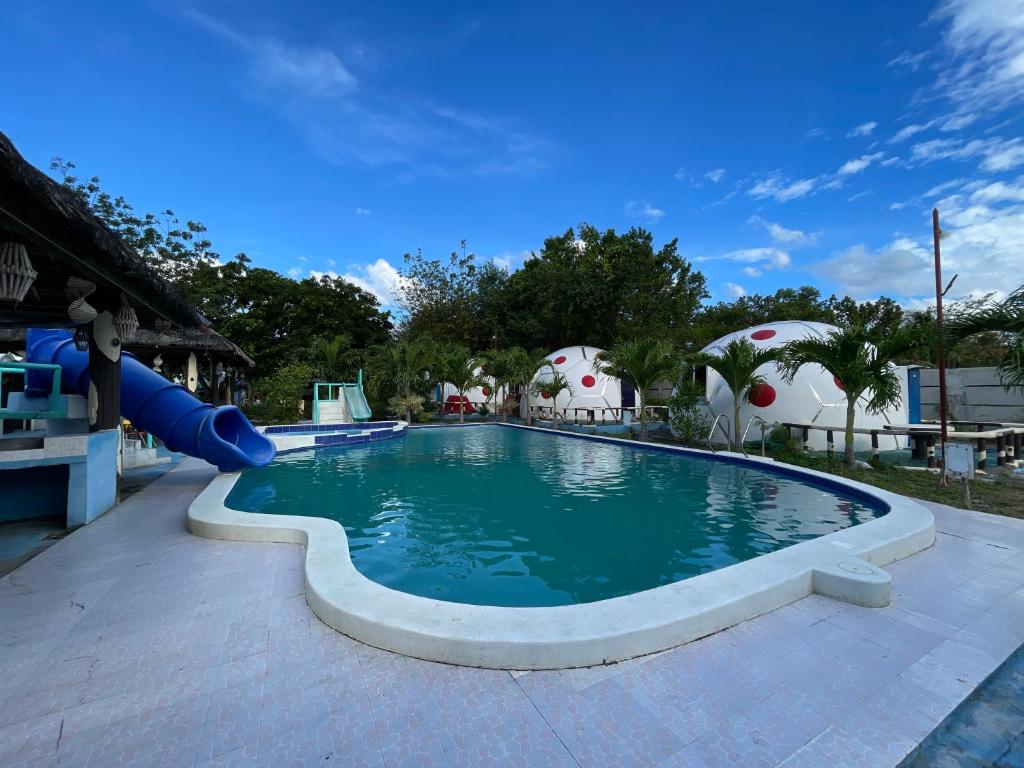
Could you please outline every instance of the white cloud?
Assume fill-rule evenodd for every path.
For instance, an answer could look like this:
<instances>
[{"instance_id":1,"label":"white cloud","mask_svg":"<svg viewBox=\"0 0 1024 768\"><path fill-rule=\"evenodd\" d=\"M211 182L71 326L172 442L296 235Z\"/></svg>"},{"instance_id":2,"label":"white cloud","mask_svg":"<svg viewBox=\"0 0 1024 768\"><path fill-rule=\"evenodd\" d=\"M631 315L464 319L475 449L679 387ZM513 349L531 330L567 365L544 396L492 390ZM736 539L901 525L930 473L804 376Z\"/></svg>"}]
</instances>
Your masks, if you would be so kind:
<instances>
[{"instance_id":1,"label":"white cloud","mask_svg":"<svg viewBox=\"0 0 1024 768\"><path fill-rule=\"evenodd\" d=\"M814 191L818 178L809 178L794 180L786 179L776 172L767 177L759 180L746 192L753 198L763 198L770 197L779 202L784 202L806 196Z\"/></svg>"},{"instance_id":2,"label":"white cloud","mask_svg":"<svg viewBox=\"0 0 1024 768\"><path fill-rule=\"evenodd\" d=\"M857 200L873 194L873 190L864 190L862 191L850 196L847 198L848 202L853 202Z\"/></svg>"},{"instance_id":3,"label":"white cloud","mask_svg":"<svg viewBox=\"0 0 1024 768\"><path fill-rule=\"evenodd\" d=\"M361 207L356 207L354 210L354 215L359 216L369 216L372 212L372 210L367 208Z\"/></svg>"},{"instance_id":4,"label":"white cloud","mask_svg":"<svg viewBox=\"0 0 1024 768\"><path fill-rule=\"evenodd\" d=\"M791 259L788 252L782 249L770 247L762 247L736 250L715 257L702 256L695 258L694 262L727 261L749 265L743 269L746 275L754 277L765 271L788 268L791 264Z\"/></svg>"},{"instance_id":5,"label":"white cloud","mask_svg":"<svg viewBox=\"0 0 1024 768\"><path fill-rule=\"evenodd\" d=\"M335 271L310 271L310 276L316 278L327 276L333 278L340 278L359 287L377 297L383 307L392 307L397 304L398 292L404 278L400 274L397 269L384 259L377 259L375 262L357 267L343 274L339 274Z\"/></svg>"},{"instance_id":6,"label":"white cloud","mask_svg":"<svg viewBox=\"0 0 1024 768\"><path fill-rule=\"evenodd\" d=\"M736 283L730 282L726 282L724 286L728 295L732 298L737 299L744 296L747 292L744 287Z\"/></svg>"},{"instance_id":7,"label":"white cloud","mask_svg":"<svg viewBox=\"0 0 1024 768\"><path fill-rule=\"evenodd\" d=\"M897 68L905 68L911 71L918 71L924 61L931 53L926 51L913 54L908 51L903 51L900 55L888 62L887 66Z\"/></svg>"},{"instance_id":8,"label":"white cloud","mask_svg":"<svg viewBox=\"0 0 1024 768\"><path fill-rule=\"evenodd\" d=\"M880 166L885 167L889 167L895 165L900 162L900 158L897 156L892 156L886 158L879 163Z\"/></svg>"},{"instance_id":9,"label":"white cloud","mask_svg":"<svg viewBox=\"0 0 1024 768\"><path fill-rule=\"evenodd\" d=\"M997 172L1009 170L1024 164L1024 142L1021 138L1007 139L996 137L966 141L959 139L935 139L911 145L911 160L923 163L928 163L946 159L963 160L981 158L980 169L990 172Z\"/></svg>"},{"instance_id":10,"label":"white cloud","mask_svg":"<svg viewBox=\"0 0 1024 768\"><path fill-rule=\"evenodd\" d=\"M523 250L515 252L510 250L506 250L499 254L491 257L491 261L496 265L507 271L512 271L517 268L533 256L533 252L529 250ZM583 241L575 241L582 245Z\"/></svg>"},{"instance_id":11,"label":"white cloud","mask_svg":"<svg viewBox=\"0 0 1024 768\"><path fill-rule=\"evenodd\" d=\"M296 279L300 277L304 271L303 268L296 266L297 267L292 267L287 270L288 276Z\"/></svg>"},{"instance_id":12,"label":"white cloud","mask_svg":"<svg viewBox=\"0 0 1024 768\"><path fill-rule=\"evenodd\" d=\"M932 123L925 124L912 124L905 126L896 132L888 141L888 143L898 143L906 140L921 132L928 130Z\"/></svg>"},{"instance_id":13,"label":"white cloud","mask_svg":"<svg viewBox=\"0 0 1024 768\"><path fill-rule=\"evenodd\" d=\"M726 176L726 168L716 168L704 174L704 177L713 183L717 184Z\"/></svg>"},{"instance_id":14,"label":"white cloud","mask_svg":"<svg viewBox=\"0 0 1024 768\"><path fill-rule=\"evenodd\" d=\"M967 181L962 178L957 178L939 184L932 187L925 192L923 197L935 197L940 195L949 190L962 185Z\"/></svg>"},{"instance_id":15,"label":"white cloud","mask_svg":"<svg viewBox=\"0 0 1024 768\"><path fill-rule=\"evenodd\" d=\"M330 162L405 166L398 179L403 182L425 175L447 178L466 175L526 175L547 166L555 150L550 141L503 120L436 105L398 93L380 93L371 80L364 83L333 49L315 46L293 46L272 37L247 34L194 9L182 12L185 18L241 53L250 80L244 86L246 94L290 124L317 152ZM350 47L345 55L357 64L367 59L364 46Z\"/></svg>"},{"instance_id":16,"label":"white cloud","mask_svg":"<svg viewBox=\"0 0 1024 768\"><path fill-rule=\"evenodd\" d=\"M249 37L195 9L188 9L184 14L195 23L214 35L231 44L244 49L250 54L251 73L253 78L267 87L298 91L307 96L320 98L352 93L358 86L357 80L335 53L326 49L314 47L301 48L288 46L274 39Z\"/></svg>"},{"instance_id":17,"label":"white cloud","mask_svg":"<svg viewBox=\"0 0 1024 768\"><path fill-rule=\"evenodd\" d=\"M679 167L673 175L673 178L678 181L685 181L690 178L690 174L688 170L684 167Z\"/></svg>"},{"instance_id":18,"label":"white cloud","mask_svg":"<svg viewBox=\"0 0 1024 768\"><path fill-rule=\"evenodd\" d=\"M336 261L333 259L328 258L327 260L326 258L326 263L329 267L333 267L336 266Z\"/></svg>"},{"instance_id":19,"label":"white cloud","mask_svg":"<svg viewBox=\"0 0 1024 768\"><path fill-rule=\"evenodd\" d=\"M1024 274L1024 175L1013 182L998 181L974 187L969 197L953 196L941 202L943 237L942 244L943 272L947 279L958 273L955 291L960 296L976 296L992 293L1003 296L1020 282L1019 275ZM863 245L855 246L810 267L820 278L859 298L873 297L882 293L908 298L930 297L934 292L933 256L930 235L923 233L919 241L900 236L881 249L873 250Z\"/></svg>"},{"instance_id":20,"label":"white cloud","mask_svg":"<svg viewBox=\"0 0 1024 768\"><path fill-rule=\"evenodd\" d=\"M766 229L774 242L793 245L812 244L818 237L820 233L807 233L801 230L787 228L777 223L768 221L757 214L748 218L748 223L760 226Z\"/></svg>"},{"instance_id":21,"label":"white cloud","mask_svg":"<svg viewBox=\"0 0 1024 768\"><path fill-rule=\"evenodd\" d=\"M811 129L806 132L805 137L809 139L823 138L823 139L827 138L827 134L825 130L819 127L816 127Z\"/></svg>"},{"instance_id":22,"label":"white cloud","mask_svg":"<svg viewBox=\"0 0 1024 768\"><path fill-rule=\"evenodd\" d=\"M878 125L878 123L874 121L870 121L858 125L852 129L847 134L847 138L858 137L866 137L870 136Z\"/></svg>"},{"instance_id":23,"label":"white cloud","mask_svg":"<svg viewBox=\"0 0 1024 768\"><path fill-rule=\"evenodd\" d=\"M656 222L665 216L665 211L659 208L653 206L648 202L644 200L634 201L629 201L624 207L624 211L625 215L631 218L640 219L650 222Z\"/></svg>"},{"instance_id":24,"label":"white cloud","mask_svg":"<svg viewBox=\"0 0 1024 768\"><path fill-rule=\"evenodd\" d=\"M866 169L874 162L882 158L885 154L881 151L865 155L847 161L837 170L837 176L842 177L858 174Z\"/></svg>"},{"instance_id":25,"label":"white cloud","mask_svg":"<svg viewBox=\"0 0 1024 768\"><path fill-rule=\"evenodd\" d=\"M932 17L946 23L944 43L951 59L939 74L936 86L955 106L958 113L964 114L982 111L998 111L1024 102L1024 0L944 0Z\"/></svg>"}]
</instances>

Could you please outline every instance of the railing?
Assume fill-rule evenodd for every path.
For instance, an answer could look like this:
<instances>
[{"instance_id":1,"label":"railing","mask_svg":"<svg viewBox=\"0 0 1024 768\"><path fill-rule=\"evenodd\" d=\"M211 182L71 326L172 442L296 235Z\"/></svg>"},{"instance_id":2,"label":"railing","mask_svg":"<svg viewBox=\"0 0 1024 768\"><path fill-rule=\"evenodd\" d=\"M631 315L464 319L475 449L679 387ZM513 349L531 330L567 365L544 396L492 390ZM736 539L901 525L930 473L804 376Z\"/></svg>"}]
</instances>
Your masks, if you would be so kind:
<instances>
[{"instance_id":1,"label":"railing","mask_svg":"<svg viewBox=\"0 0 1024 768\"><path fill-rule=\"evenodd\" d=\"M731 445L732 439L730 433L730 429L731 423L728 417L724 414L718 414L713 423L707 439L709 449L714 453L716 450L713 444L712 440L714 436L716 428L720 428L720 422L724 421L726 424L726 428L722 431L727 441Z\"/></svg>"},{"instance_id":2,"label":"railing","mask_svg":"<svg viewBox=\"0 0 1024 768\"><path fill-rule=\"evenodd\" d=\"M740 439L740 449L747 456L744 446L749 429L755 421L759 422L761 427L761 455L763 458L766 454L766 431L770 425L761 417L755 414L749 419Z\"/></svg>"},{"instance_id":3,"label":"railing","mask_svg":"<svg viewBox=\"0 0 1024 768\"><path fill-rule=\"evenodd\" d=\"M46 409L38 410L15 411L5 408L0 408L0 423L4 420L20 420L58 418L65 418L67 411L60 403L61 370L60 366L55 364L20 362L0 362L0 403L3 403L3 374L26 375L28 371L37 370L52 372L51 385L51 390L47 398Z\"/></svg>"}]
</instances>

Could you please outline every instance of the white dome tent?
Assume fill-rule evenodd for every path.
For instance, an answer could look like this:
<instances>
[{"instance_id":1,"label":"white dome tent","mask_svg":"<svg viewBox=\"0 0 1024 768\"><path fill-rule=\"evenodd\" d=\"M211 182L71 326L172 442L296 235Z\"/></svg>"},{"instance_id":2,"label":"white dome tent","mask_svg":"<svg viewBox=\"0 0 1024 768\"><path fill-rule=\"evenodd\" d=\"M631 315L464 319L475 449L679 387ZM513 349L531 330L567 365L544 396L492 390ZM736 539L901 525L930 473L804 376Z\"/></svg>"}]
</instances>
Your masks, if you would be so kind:
<instances>
[{"instance_id":1,"label":"white dome tent","mask_svg":"<svg viewBox=\"0 0 1024 768\"><path fill-rule=\"evenodd\" d=\"M465 391L466 400L477 410L485 403L489 410L500 407L504 399L504 393L500 387L495 394L493 390L493 378L487 377L490 384ZM441 388L441 401L447 403L450 398L455 398L455 408L457 409L458 390L452 383L445 383ZM478 375L483 374L483 369L479 367L473 372Z\"/></svg>"},{"instance_id":2,"label":"white dome tent","mask_svg":"<svg viewBox=\"0 0 1024 768\"><path fill-rule=\"evenodd\" d=\"M740 428L744 429L753 416L758 416L770 425L781 423L807 423L835 428L836 449L841 450L845 425L847 401L840 382L820 365L805 365L799 370L791 385L785 382L775 363L768 363L757 371L765 380L765 385L751 394L750 402L741 401ZM828 324L806 321L781 321L749 328L722 337L703 348L703 353L718 354L732 340L745 338L760 348L780 347L793 340L810 337L824 338L837 327ZM733 394L722 378L713 370L707 368L705 393L708 416L712 420L723 414L731 421L733 410ZM908 420L907 399L905 395L899 407L875 415L866 411L863 397L856 406L856 428L881 429L887 424L906 424ZM809 430L809 446L815 450L826 450L827 436L824 430ZM891 450L904 447L905 439L897 436L888 437L880 436L880 449ZM855 446L858 451L870 448L870 434L855 434ZM722 445L727 443L723 431L716 429L713 442ZM748 440L761 436L757 423L751 427Z\"/></svg>"},{"instance_id":3,"label":"white dome tent","mask_svg":"<svg viewBox=\"0 0 1024 768\"><path fill-rule=\"evenodd\" d=\"M604 416L613 420L618 414L622 398L620 379L602 374L596 369L594 363L596 356L603 350L588 346L572 346L555 351L546 358L553 363L556 370L566 377L572 389L572 393L565 391L558 394L553 403L551 398L542 394L531 397L531 405L546 407L554 406L561 418L572 420L576 417L575 409L593 409L595 420L602 420L602 409L609 409ZM550 369L546 366L535 375L534 382L539 383L552 380ZM522 416L526 415L524 402Z\"/></svg>"}]
</instances>

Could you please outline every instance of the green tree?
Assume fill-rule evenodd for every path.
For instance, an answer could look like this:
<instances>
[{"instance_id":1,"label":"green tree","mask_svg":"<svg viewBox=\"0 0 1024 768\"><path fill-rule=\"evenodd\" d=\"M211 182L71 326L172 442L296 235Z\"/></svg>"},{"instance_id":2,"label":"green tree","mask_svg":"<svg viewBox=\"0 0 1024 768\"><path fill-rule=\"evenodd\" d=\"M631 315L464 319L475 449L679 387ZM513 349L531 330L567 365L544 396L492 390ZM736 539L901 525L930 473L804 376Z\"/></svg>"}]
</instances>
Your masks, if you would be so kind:
<instances>
[{"instance_id":1,"label":"green tree","mask_svg":"<svg viewBox=\"0 0 1024 768\"><path fill-rule=\"evenodd\" d=\"M430 385L430 373L438 362L438 349L430 337L420 337L408 341L402 340L377 346L371 352L367 361L367 383L372 392L380 398L399 398L405 403L410 403L413 396L422 394ZM406 420L411 422L413 408L406 406Z\"/></svg>"},{"instance_id":2,"label":"green tree","mask_svg":"<svg viewBox=\"0 0 1024 768\"><path fill-rule=\"evenodd\" d=\"M508 397L509 384L516 378L518 358L516 349L499 349L483 354L485 372L492 382L492 390L491 394L494 400L495 411L498 412L497 399L500 390L504 393L504 399ZM502 422L507 422L507 408L501 407L501 418Z\"/></svg>"},{"instance_id":3,"label":"green tree","mask_svg":"<svg viewBox=\"0 0 1024 768\"><path fill-rule=\"evenodd\" d=\"M678 359L672 344L665 338L645 337L635 341L621 342L597 355L594 365L595 370L605 375L630 382L639 396L641 415L640 441L646 441L648 436L648 420L646 396L647 391L660 381L671 378L677 369Z\"/></svg>"},{"instance_id":4,"label":"green tree","mask_svg":"<svg viewBox=\"0 0 1024 768\"><path fill-rule=\"evenodd\" d=\"M452 345L441 352L438 356L438 379L444 382L452 384L458 393L459 407L459 422L464 424L464 400L466 392L477 387L482 387L488 385L488 379L479 371L484 361L480 358L471 354L468 349L459 345ZM444 407L442 403L442 413Z\"/></svg>"},{"instance_id":5,"label":"green tree","mask_svg":"<svg viewBox=\"0 0 1024 768\"><path fill-rule=\"evenodd\" d=\"M520 388L525 399L526 425L532 425L532 412L530 406L530 395L533 382L539 370L546 366L552 367L551 361L547 359L545 354L538 350L530 352L520 347L515 347L509 350L511 374L509 380L509 385Z\"/></svg>"},{"instance_id":6,"label":"green tree","mask_svg":"<svg viewBox=\"0 0 1024 768\"><path fill-rule=\"evenodd\" d=\"M718 353L699 353L690 357L688 363L694 367L704 366L718 373L733 394L733 412L732 416L733 436L730 447L738 451L742 451L742 426L740 422L741 401L749 401L751 391L765 384L764 377L756 372L763 366L779 359L781 351L777 348L759 348L746 338L732 340Z\"/></svg>"},{"instance_id":7,"label":"green tree","mask_svg":"<svg viewBox=\"0 0 1024 768\"><path fill-rule=\"evenodd\" d=\"M315 337L309 349L315 373L319 379L329 382L339 382L352 379L352 371L358 367L359 355L351 347L351 338L345 334L337 334L332 337Z\"/></svg>"},{"instance_id":8,"label":"green tree","mask_svg":"<svg viewBox=\"0 0 1024 768\"><path fill-rule=\"evenodd\" d=\"M856 461L854 449L856 405L862 398L867 412L878 413L899 405L902 397L902 386L892 360L917 343L916 334L903 329L871 345L871 334L863 328L851 327L829 333L825 338L811 337L795 340L785 345L779 367L784 379L791 383L803 365L819 365L833 375L846 393L847 407L845 430L845 455L848 466L855 467Z\"/></svg>"},{"instance_id":9,"label":"green tree","mask_svg":"<svg viewBox=\"0 0 1024 768\"><path fill-rule=\"evenodd\" d=\"M568 392L570 397L574 394L572 386L566 377L551 364L549 368L549 372L531 383L530 387L534 393L538 394L545 398L550 398L552 402L552 425L555 430L559 430L559 416L557 408L557 397L564 392ZM527 421L532 424L532 419Z\"/></svg>"},{"instance_id":10,"label":"green tree","mask_svg":"<svg viewBox=\"0 0 1024 768\"><path fill-rule=\"evenodd\" d=\"M997 338L1005 350L998 361L998 369L1003 385L1008 389L1015 388L1024 389L1024 286L1020 286L1002 302L988 301L981 305L954 312L944 327L952 351L957 352L957 346L969 339L973 343L980 338Z\"/></svg>"}]
</instances>

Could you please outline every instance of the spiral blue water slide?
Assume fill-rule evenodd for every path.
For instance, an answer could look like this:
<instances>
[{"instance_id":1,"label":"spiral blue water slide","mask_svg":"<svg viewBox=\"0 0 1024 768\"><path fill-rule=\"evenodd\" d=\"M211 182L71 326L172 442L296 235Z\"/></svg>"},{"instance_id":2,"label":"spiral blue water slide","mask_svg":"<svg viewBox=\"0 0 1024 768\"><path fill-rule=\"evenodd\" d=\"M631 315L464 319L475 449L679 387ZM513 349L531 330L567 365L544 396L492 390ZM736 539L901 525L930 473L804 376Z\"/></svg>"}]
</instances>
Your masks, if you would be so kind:
<instances>
[{"instance_id":1,"label":"spiral blue water slide","mask_svg":"<svg viewBox=\"0 0 1024 768\"><path fill-rule=\"evenodd\" d=\"M121 353L121 416L129 419L134 426L160 438L169 450L200 458L216 466L223 472L267 465L274 459L276 450L273 442L255 429L243 413L234 405L214 406L200 401L183 387L169 381L139 361L131 353ZM27 337L28 361L61 365L63 388L68 391L88 397L89 375L88 353L76 350L70 333L62 330L29 329ZM49 392L49 374L35 371L27 380L26 387L30 395Z\"/></svg>"}]
</instances>

